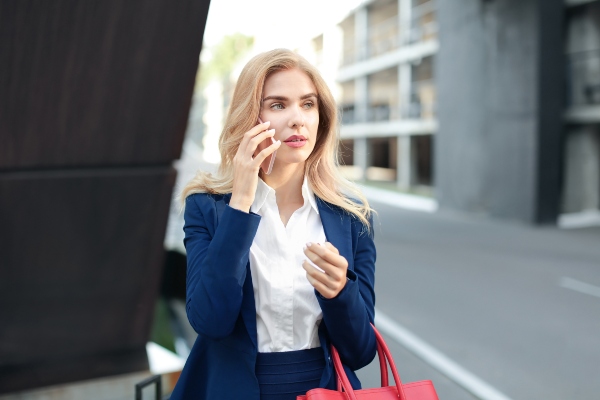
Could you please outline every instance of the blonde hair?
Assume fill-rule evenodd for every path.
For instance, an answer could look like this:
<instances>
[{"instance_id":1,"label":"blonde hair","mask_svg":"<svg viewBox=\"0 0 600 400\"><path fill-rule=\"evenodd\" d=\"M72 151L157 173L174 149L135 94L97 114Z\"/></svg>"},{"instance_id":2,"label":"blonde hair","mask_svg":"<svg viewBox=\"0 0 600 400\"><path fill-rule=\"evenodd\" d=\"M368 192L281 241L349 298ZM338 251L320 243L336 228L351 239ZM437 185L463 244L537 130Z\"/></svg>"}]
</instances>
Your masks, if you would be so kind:
<instances>
[{"instance_id":1,"label":"blonde hair","mask_svg":"<svg viewBox=\"0 0 600 400\"><path fill-rule=\"evenodd\" d=\"M263 88L266 79L274 72L296 68L306 73L317 89L319 116L319 123L315 147L305 163L305 173L313 191L320 199L337 206L360 219L370 231L369 217L372 211L366 198L355 185L343 177L338 168L339 163L338 154L339 139L337 106L331 92L316 68L309 63L301 56L287 49L276 49L256 55L246 65L238 78L224 127L220 136L219 145L221 156L221 163L216 176L200 171L181 191L179 198L183 207L187 196L196 193L205 193L222 194L231 193L233 186L233 160L245 132L255 126L259 115Z\"/></svg>"}]
</instances>

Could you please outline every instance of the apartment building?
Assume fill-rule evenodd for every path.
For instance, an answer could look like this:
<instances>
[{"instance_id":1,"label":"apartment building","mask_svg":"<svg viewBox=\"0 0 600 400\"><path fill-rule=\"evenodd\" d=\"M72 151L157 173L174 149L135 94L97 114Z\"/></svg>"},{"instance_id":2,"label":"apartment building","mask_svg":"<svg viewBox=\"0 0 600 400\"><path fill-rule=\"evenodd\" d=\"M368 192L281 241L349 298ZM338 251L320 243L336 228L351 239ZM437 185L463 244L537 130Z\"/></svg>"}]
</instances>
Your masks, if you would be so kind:
<instances>
[{"instance_id":1,"label":"apartment building","mask_svg":"<svg viewBox=\"0 0 600 400\"><path fill-rule=\"evenodd\" d=\"M434 81L435 59L438 47L435 0L374 0L364 2L338 24L313 40L314 55L312 60L337 87L336 93L342 116L341 138L343 168L349 176L355 179L383 183L387 186L396 186L404 190L430 195L433 182L432 154L434 136L437 130L436 109L436 93Z\"/></svg>"},{"instance_id":2,"label":"apartment building","mask_svg":"<svg viewBox=\"0 0 600 400\"><path fill-rule=\"evenodd\" d=\"M567 2L566 17L565 47L566 79L565 145L564 184L562 198L562 211L580 220L594 219L600 222L600 51L600 1L591 1L571 0Z\"/></svg>"}]
</instances>

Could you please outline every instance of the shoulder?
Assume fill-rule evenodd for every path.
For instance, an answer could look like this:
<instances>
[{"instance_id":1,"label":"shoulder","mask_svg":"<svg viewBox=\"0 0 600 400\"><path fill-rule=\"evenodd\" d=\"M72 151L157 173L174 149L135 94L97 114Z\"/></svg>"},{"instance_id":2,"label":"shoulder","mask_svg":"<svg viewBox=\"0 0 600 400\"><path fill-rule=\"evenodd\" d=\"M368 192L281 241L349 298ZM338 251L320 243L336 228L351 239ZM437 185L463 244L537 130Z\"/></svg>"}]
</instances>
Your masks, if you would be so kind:
<instances>
[{"instance_id":1,"label":"shoulder","mask_svg":"<svg viewBox=\"0 0 600 400\"><path fill-rule=\"evenodd\" d=\"M185 206L187 210L189 206L196 207L202 209L210 208L214 207L216 203L224 200L227 195L228 194L199 193L195 193L186 197L185 202Z\"/></svg>"}]
</instances>

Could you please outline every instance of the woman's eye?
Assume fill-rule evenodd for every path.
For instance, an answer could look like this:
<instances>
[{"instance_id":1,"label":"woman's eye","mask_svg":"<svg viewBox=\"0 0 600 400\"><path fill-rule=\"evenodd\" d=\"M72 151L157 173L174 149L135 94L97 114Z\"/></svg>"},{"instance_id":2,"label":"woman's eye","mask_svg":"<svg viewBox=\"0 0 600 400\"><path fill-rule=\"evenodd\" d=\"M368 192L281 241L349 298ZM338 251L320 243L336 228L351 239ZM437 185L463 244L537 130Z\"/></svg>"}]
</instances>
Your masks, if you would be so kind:
<instances>
[{"instance_id":1,"label":"woman's eye","mask_svg":"<svg viewBox=\"0 0 600 400\"><path fill-rule=\"evenodd\" d=\"M275 110L279 110L283 109L283 105L279 103L275 103L271 105L270 108Z\"/></svg>"},{"instance_id":2,"label":"woman's eye","mask_svg":"<svg viewBox=\"0 0 600 400\"><path fill-rule=\"evenodd\" d=\"M304 107L308 109L314 107L314 103L312 102L308 102L304 104Z\"/></svg>"}]
</instances>

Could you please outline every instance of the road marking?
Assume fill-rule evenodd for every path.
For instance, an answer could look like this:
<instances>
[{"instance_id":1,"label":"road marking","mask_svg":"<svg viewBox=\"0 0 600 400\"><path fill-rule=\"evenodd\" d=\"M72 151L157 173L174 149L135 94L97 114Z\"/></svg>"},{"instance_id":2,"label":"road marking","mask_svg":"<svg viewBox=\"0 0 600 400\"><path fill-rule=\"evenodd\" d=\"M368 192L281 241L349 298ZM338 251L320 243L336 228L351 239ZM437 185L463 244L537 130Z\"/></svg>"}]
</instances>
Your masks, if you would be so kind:
<instances>
[{"instance_id":1,"label":"road marking","mask_svg":"<svg viewBox=\"0 0 600 400\"><path fill-rule=\"evenodd\" d=\"M438 203L433 199L423 197L414 195L398 193L386 190L360 185L359 187L368 200L385 204L401 208L425 212L432 213L438 210Z\"/></svg>"},{"instance_id":2,"label":"road marking","mask_svg":"<svg viewBox=\"0 0 600 400\"><path fill-rule=\"evenodd\" d=\"M390 337L425 362L459 385L479 399L484 400L510 400L510 398L462 367L435 348L425 342L380 311L376 310L375 322L378 329L383 333Z\"/></svg>"},{"instance_id":3,"label":"road marking","mask_svg":"<svg viewBox=\"0 0 600 400\"><path fill-rule=\"evenodd\" d=\"M561 277L559 282L559 286L585 294L593 296L600 298L600 287L595 286L578 280L567 277Z\"/></svg>"}]
</instances>

